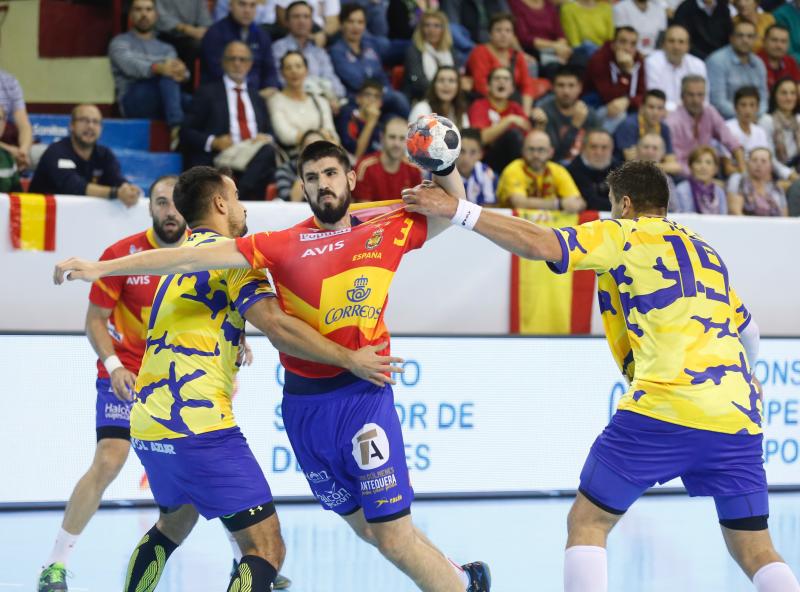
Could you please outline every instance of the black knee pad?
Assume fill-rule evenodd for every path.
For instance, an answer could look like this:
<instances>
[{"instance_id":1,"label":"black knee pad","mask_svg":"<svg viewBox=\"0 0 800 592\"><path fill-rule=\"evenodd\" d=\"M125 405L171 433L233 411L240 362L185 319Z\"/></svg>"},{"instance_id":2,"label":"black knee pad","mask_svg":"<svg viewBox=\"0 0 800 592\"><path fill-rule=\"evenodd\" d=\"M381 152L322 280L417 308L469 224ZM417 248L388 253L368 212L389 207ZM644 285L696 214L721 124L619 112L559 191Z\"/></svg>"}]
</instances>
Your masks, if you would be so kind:
<instances>
[{"instance_id":1,"label":"black knee pad","mask_svg":"<svg viewBox=\"0 0 800 592\"><path fill-rule=\"evenodd\" d=\"M760 515L762 516L757 516L734 519L720 519L719 522L722 526L731 530L750 531L757 531L766 530L768 527L768 515Z\"/></svg>"},{"instance_id":2,"label":"black knee pad","mask_svg":"<svg viewBox=\"0 0 800 592\"><path fill-rule=\"evenodd\" d=\"M222 516L220 519L227 529L231 532L236 532L254 525L270 517L276 512L274 502L270 501L249 509L238 512L230 515Z\"/></svg>"}]
</instances>

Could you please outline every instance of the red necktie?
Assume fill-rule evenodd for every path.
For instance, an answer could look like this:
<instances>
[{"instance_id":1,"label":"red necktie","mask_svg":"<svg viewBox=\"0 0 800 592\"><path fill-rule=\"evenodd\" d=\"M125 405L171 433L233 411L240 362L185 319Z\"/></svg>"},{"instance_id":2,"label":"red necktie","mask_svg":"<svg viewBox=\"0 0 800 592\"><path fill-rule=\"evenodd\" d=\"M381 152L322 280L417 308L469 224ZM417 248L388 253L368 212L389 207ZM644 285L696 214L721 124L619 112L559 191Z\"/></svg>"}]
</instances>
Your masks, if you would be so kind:
<instances>
[{"instance_id":1,"label":"red necktie","mask_svg":"<svg viewBox=\"0 0 800 592\"><path fill-rule=\"evenodd\" d=\"M243 89L239 87L234 87L237 95L237 118L239 125L241 138L243 141L251 138L251 134L248 126L245 108L241 94Z\"/></svg>"}]
</instances>

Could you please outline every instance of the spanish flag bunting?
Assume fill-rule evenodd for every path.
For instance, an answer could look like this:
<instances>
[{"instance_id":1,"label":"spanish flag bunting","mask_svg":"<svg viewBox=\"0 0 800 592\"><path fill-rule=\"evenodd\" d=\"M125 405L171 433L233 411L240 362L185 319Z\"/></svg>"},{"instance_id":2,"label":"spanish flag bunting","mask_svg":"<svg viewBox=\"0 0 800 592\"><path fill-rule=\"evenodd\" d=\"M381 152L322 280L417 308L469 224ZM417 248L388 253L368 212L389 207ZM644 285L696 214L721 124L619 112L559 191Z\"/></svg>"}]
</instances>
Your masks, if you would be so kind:
<instances>
[{"instance_id":1,"label":"spanish flag bunting","mask_svg":"<svg viewBox=\"0 0 800 592\"><path fill-rule=\"evenodd\" d=\"M591 320L595 289L595 274L591 271L569 272L560 276L549 270L544 261L532 261L512 256L510 322L510 333L515 334L588 334L591 330ZM514 215L553 228L576 225L598 219L598 211L586 211L579 214L538 210L515 210Z\"/></svg>"},{"instance_id":2,"label":"spanish flag bunting","mask_svg":"<svg viewBox=\"0 0 800 592\"><path fill-rule=\"evenodd\" d=\"M10 193L10 199L9 232L14 249L27 250L55 251L56 222L56 201L54 195L48 195L25 193Z\"/></svg>"}]
</instances>

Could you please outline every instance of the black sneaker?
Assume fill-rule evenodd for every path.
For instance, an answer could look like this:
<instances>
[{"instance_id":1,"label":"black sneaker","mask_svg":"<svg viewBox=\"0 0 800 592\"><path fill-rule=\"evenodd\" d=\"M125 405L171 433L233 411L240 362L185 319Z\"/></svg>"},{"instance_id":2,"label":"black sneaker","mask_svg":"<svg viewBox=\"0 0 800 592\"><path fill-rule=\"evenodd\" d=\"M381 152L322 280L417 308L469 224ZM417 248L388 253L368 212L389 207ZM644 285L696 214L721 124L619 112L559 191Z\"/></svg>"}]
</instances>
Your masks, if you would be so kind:
<instances>
[{"instance_id":1,"label":"black sneaker","mask_svg":"<svg viewBox=\"0 0 800 592\"><path fill-rule=\"evenodd\" d=\"M291 585L291 580L288 578L278 573L273 584L273 590L279 590L288 589ZM233 560L231 574L231 578L236 577L238 568L238 563L234 558Z\"/></svg>"},{"instance_id":2,"label":"black sneaker","mask_svg":"<svg viewBox=\"0 0 800 592\"><path fill-rule=\"evenodd\" d=\"M491 588L491 575L489 567L486 563L478 561L465 564L460 567L469 575L470 583L465 592L489 592Z\"/></svg>"}]
</instances>

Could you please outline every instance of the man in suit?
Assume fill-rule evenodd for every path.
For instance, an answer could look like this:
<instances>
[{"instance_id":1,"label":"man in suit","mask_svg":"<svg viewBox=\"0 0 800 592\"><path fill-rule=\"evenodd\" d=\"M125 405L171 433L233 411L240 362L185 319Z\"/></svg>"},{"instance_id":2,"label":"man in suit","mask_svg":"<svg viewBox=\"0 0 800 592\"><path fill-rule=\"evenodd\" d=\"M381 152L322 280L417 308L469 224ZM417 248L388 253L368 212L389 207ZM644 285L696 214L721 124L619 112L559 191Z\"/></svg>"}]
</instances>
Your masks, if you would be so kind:
<instances>
[{"instance_id":1,"label":"man in suit","mask_svg":"<svg viewBox=\"0 0 800 592\"><path fill-rule=\"evenodd\" d=\"M267 142L253 157L243 171L236 175L241 200L263 200L266 186L273 181L276 165L270 121L266 106L257 89L248 85L248 75L253 63L253 57L249 47L240 41L232 41L225 48L222 59L224 75L221 80L201 86L196 93L191 107L185 118L181 131L181 143L186 168L198 165L212 165L215 157L224 150L245 141Z\"/></svg>"}]
</instances>

